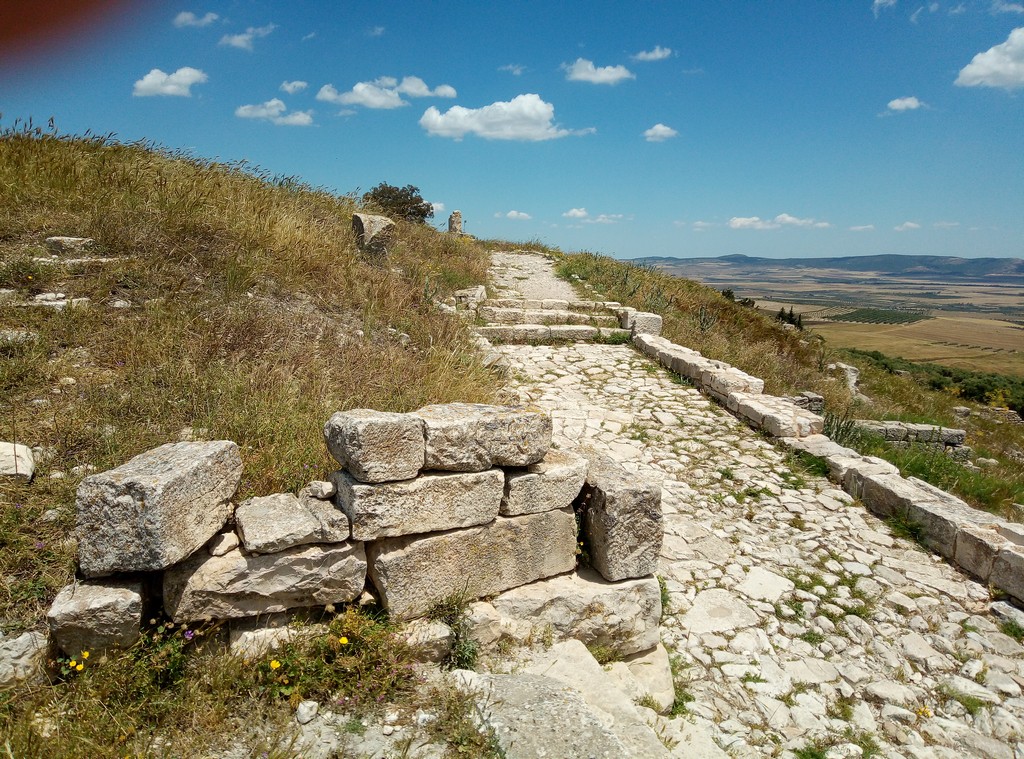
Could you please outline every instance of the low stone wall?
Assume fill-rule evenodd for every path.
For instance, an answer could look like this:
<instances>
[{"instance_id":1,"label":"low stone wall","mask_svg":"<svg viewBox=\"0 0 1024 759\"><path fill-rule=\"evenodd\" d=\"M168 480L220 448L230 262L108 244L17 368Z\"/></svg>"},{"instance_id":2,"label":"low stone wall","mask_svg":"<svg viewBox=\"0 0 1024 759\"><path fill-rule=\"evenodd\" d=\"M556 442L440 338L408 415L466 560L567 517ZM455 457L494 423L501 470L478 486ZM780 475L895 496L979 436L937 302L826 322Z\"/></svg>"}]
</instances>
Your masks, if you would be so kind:
<instances>
[{"instance_id":1,"label":"low stone wall","mask_svg":"<svg viewBox=\"0 0 1024 759\"><path fill-rule=\"evenodd\" d=\"M1024 603L1024 526L999 519L992 514L972 508L962 500L914 477L903 478L896 467L881 458L866 456L838 444L822 434L823 418L798 405L797 400L763 394L763 382L721 362L707 359L697 352L674 344L658 335L634 335L635 347L671 370L690 379L696 386L724 404L733 413L776 438L785 446L826 460L832 478L879 517L900 519L915 528L921 542L971 575ZM915 442L947 446L963 445L965 431L897 422L871 423L872 429L889 430L898 442Z\"/></svg>"},{"instance_id":2,"label":"low stone wall","mask_svg":"<svg viewBox=\"0 0 1024 759\"><path fill-rule=\"evenodd\" d=\"M231 504L243 470L238 446L229 441L174 443L144 453L115 469L86 477L77 494L80 580L61 590L47 617L53 642L68 653L130 646L139 637L142 620L160 607L176 624L223 619L248 636L261 619L290 610L356 601L369 592L396 619L423 617L433 603L456 594L494 600L473 607L480 638L492 637L487 624L497 625L496 637L568 636L634 653L655 647L661 612L658 584L653 576L663 539L659 487L638 481L609 459L551 449L551 419L537 409L448 403L401 414L362 409L333 414L324 427L325 445L343 468L295 493L278 493ZM587 546L593 569L575 574L580 545ZM507 618L531 607L530 620Z\"/></svg>"},{"instance_id":3,"label":"low stone wall","mask_svg":"<svg viewBox=\"0 0 1024 759\"><path fill-rule=\"evenodd\" d=\"M968 460L972 449L965 445L966 430L944 427L937 425L892 421L856 420L855 424L858 429L880 437L895 447L908 447L914 445L924 445L943 451L957 460Z\"/></svg>"}]
</instances>

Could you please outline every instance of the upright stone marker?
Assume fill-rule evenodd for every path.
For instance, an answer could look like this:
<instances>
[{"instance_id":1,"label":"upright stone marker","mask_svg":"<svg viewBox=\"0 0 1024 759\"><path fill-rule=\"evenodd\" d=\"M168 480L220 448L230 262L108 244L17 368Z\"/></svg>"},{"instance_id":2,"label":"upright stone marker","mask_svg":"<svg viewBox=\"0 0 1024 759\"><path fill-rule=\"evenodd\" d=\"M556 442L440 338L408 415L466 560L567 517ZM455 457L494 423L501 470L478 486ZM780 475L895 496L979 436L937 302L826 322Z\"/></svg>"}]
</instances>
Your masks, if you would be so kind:
<instances>
[{"instance_id":1,"label":"upright stone marker","mask_svg":"<svg viewBox=\"0 0 1024 759\"><path fill-rule=\"evenodd\" d=\"M449 217L448 226L448 231L450 234L463 235L463 225L461 211L455 209Z\"/></svg>"},{"instance_id":2,"label":"upright stone marker","mask_svg":"<svg viewBox=\"0 0 1024 759\"><path fill-rule=\"evenodd\" d=\"M371 260L378 263L383 260L386 256L396 230L396 225L391 219L385 216L360 213L354 213L352 219L352 226L359 249L368 255Z\"/></svg>"}]
</instances>

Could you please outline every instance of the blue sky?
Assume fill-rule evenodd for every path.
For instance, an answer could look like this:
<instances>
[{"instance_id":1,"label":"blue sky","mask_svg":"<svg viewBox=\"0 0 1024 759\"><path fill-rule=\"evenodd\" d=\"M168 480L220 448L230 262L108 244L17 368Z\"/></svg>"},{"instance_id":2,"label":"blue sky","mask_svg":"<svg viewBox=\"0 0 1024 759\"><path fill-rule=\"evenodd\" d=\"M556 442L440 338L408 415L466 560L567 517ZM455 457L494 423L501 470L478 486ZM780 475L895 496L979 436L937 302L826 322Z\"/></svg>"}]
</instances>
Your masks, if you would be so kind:
<instances>
[{"instance_id":1,"label":"blue sky","mask_svg":"<svg viewBox=\"0 0 1024 759\"><path fill-rule=\"evenodd\" d=\"M792 0L732 2L408 2L370 3L237 0L233 2L130 3L57 45L0 61L0 110L6 127L16 118L53 119L63 133L115 133L124 140L144 139L209 158L241 160L342 193L368 189L380 182L415 185L438 207L437 224L460 208L469 232L481 237L541 241L569 250L587 249L619 257L745 254L775 257L891 253L1024 257L1024 1Z\"/></svg>"}]
</instances>

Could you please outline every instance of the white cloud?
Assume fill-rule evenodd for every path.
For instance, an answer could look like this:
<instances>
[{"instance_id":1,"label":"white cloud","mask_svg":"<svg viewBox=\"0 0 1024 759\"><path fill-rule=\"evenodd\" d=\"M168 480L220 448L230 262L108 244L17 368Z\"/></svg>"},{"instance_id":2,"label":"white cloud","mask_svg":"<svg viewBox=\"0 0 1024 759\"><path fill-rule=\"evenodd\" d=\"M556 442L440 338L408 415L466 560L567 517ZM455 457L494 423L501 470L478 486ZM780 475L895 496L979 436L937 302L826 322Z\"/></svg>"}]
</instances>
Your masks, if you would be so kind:
<instances>
[{"instance_id":1,"label":"white cloud","mask_svg":"<svg viewBox=\"0 0 1024 759\"><path fill-rule=\"evenodd\" d=\"M439 97L452 98L457 96L456 90L449 85L443 84L431 90L421 78L413 76L405 76L400 83L395 77L383 76L371 82L358 82L350 91L341 93L331 84L324 85L315 97L319 100L346 105L358 105L373 109L391 109L408 105L407 101L402 98L403 94L412 97Z\"/></svg>"},{"instance_id":2,"label":"white cloud","mask_svg":"<svg viewBox=\"0 0 1024 759\"><path fill-rule=\"evenodd\" d=\"M636 61L645 62L662 60L671 56L673 51L669 48L664 48L657 44L655 48L649 51L642 51L630 57Z\"/></svg>"},{"instance_id":3,"label":"white cloud","mask_svg":"<svg viewBox=\"0 0 1024 759\"><path fill-rule=\"evenodd\" d=\"M625 218L623 214L599 214L598 216L591 218L583 219L584 223L597 224L612 224L617 223Z\"/></svg>"},{"instance_id":4,"label":"white cloud","mask_svg":"<svg viewBox=\"0 0 1024 759\"><path fill-rule=\"evenodd\" d=\"M954 83L959 86L977 86L1000 87L1011 89L1024 87L1024 27L1019 27L1011 31L1006 41L974 56L971 62L961 70Z\"/></svg>"},{"instance_id":5,"label":"white cloud","mask_svg":"<svg viewBox=\"0 0 1024 759\"><path fill-rule=\"evenodd\" d=\"M933 224L934 228L945 229L950 229L955 228L960 226L959 222L940 221Z\"/></svg>"},{"instance_id":6,"label":"white cloud","mask_svg":"<svg viewBox=\"0 0 1024 759\"><path fill-rule=\"evenodd\" d=\"M174 96L191 97L190 87L196 84L205 83L209 77L201 70L190 67L182 67L170 75L159 69L153 69L141 79L134 83L133 96Z\"/></svg>"},{"instance_id":7,"label":"white cloud","mask_svg":"<svg viewBox=\"0 0 1024 759\"><path fill-rule=\"evenodd\" d=\"M643 132L643 134L647 142L662 142L678 135L677 131L661 123L658 123Z\"/></svg>"},{"instance_id":8,"label":"white cloud","mask_svg":"<svg viewBox=\"0 0 1024 759\"><path fill-rule=\"evenodd\" d=\"M902 232L913 230L920 229L920 224L915 223L910 221L908 221L895 227L893 231Z\"/></svg>"},{"instance_id":9,"label":"white cloud","mask_svg":"<svg viewBox=\"0 0 1024 759\"><path fill-rule=\"evenodd\" d=\"M734 217L729 220L728 226L733 229L770 230L788 226L823 229L832 227L830 223L809 218L799 218L786 213L778 214L774 219L762 219L756 216L752 217Z\"/></svg>"},{"instance_id":10,"label":"white cloud","mask_svg":"<svg viewBox=\"0 0 1024 759\"><path fill-rule=\"evenodd\" d=\"M573 134L589 133L594 130L571 131L554 125L554 107L535 94L521 94L509 101L499 101L477 109L454 106L443 113L433 106L425 111L418 124L430 134L461 140L468 134L474 134L485 139L529 141L540 141L564 137Z\"/></svg>"},{"instance_id":11,"label":"white cloud","mask_svg":"<svg viewBox=\"0 0 1024 759\"><path fill-rule=\"evenodd\" d=\"M625 79L635 79L635 75L624 66L620 65L615 66L595 67L593 62L579 57L573 64L563 65L567 72L567 79L571 81L584 81L596 84L608 84L613 85Z\"/></svg>"},{"instance_id":12,"label":"white cloud","mask_svg":"<svg viewBox=\"0 0 1024 759\"><path fill-rule=\"evenodd\" d=\"M386 30L385 26L376 26L368 30L367 34L372 37L378 37L383 36Z\"/></svg>"},{"instance_id":13,"label":"white cloud","mask_svg":"<svg viewBox=\"0 0 1024 759\"><path fill-rule=\"evenodd\" d=\"M862 232L875 231L874 225L867 225L853 226L848 229L851 231L858 232Z\"/></svg>"},{"instance_id":14,"label":"white cloud","mask_svg":"<svg viewBox=\"0 0 1024 759\"><path fill-rule=\"evenodd\" d=\"M890 100L886 107L891 111L900 112L919 109L927 105L914 96L909 96Z\"/></svg>"},{"instance_id":15,"label":"white cloud","mask_svg":"<svg viewBox=\"0 0 1024 759\"><path fill-rule=\"evenodd\" d=\"M964 3L960 3L954 7L949 10L948 14L952 16L962 14L966 12L966 7Z\"/></svg>"},{"instance_id":16,"label":"white cloud","mask_svg":"<svg viewBox=\"0 0 1024 759\"><path fill-rule=\"evenodd\" d=\"M887 8L894 7L898 0L873 0L872 6L872 10L876 18L878 17L881 10Z\"/></svg>"},{"instance_id":17,"label":"white cloud","mask_svg":"<svg viewBox=\"0 0 1024 759\"><path fill-rule=\"evenodd\" d=\"M519 76L526 70L524 65L516 64L508 64L498 68L499 71L506 71L510 73L515 76Z\"/></svg>"},{"instance_id":18,"label":"white cloud","mask_svg":"<svg viewBox=\"0 0 1024 759\"><path fill-rule=\"evenodd\" d=\"M218 13L208 12L199 18L195 13L187 11L183 11L176 16L173 21L174 26L179 28L188 27L204 27L219 19Z\"/></svg>"},{"instance_id":19,"label":"white cloud","mask_svg":"<svg viewBox=\"0 0 1024 759\"><path fill-rule=\"evenodd\" d=\"M717 225L711 222L701 221L696 221L692 224L694 231L702 232Z\"/></svg>"},{"instance_id":20,"label":"white cloud","mask_svg":"<svg viewBox=\"0 0 1024 759\"><path fill-rule=\"evenodd\" d=\"M317 36L316 32L312 32L305 35L301 38L301 41L307 41L313 39Z\"/></svg>"},{"instance_id":21,"label":"white cloud","mask_svg":"<svg viewBox=\"0 0 1024 759\"><path fill-rule=\"evenodd\" d=\"M909 19L912 24L917 24L919 17L924 10L924 6L921 6L916 10L912 13Z\"/></svg>"},{"instance_id":22,"label":"white cloud","mask_svg":"<svg viewBox=\"0 0 1024 759\"><path fill-rule=\"evenodd\" d=\"M250 51L253 51L253 42L255 38L262 38L267 36L276 29L276 25L271 23L261 27L248 27L244 33L229 35L224 35L219 42L219 44L233 47Z\"/></svg>"},{"instance_id":23,"label":"white cloud","mask_svg":"<svg viewBox=\"0 0 1024 759\"><path fill-rule=\"evenodd\" d=\"M294 94L308 88L308 82L297 80L295 81L285 81L280 85L280 89L288 94Z\"/></svg>"},{"instance_id":24,"label":"white cloud","mask_svg":"<svg viewBox=\"0 0 1024 759\"><path fill-rule=\"evenodd\" d=\"M503 217L512 220L529 220L533 218L529 214L515 210L511 210L504 214L499 213L495 215L497 219Z\"/></svg>"},{"instance_id":25,"label":"white cloud","mask_svg":"<svg viewBox=\"0 0 1024 759\"><path fill-rule=\"evenodd\" d=\"M580 219L587 218L589 214L585 208L571 208L571 209L563 213L562 212L562 216L568 218Z\"/></svg>"},{"instance_id":26,"label":"white cloud","mask_svg":"<svg viewBox=\"0 0 1024 759\"><path fill-rule=\"evenodd\" d=\"M431 206L434 213L443 213L446 209L446 205L442 202L432 202Z\"/></svg>"},{"instance_id":27,"label":"white cloud","mask_svg":"<svg viewBox=\"0 0 1024 759\"><path fill-rule=\"evenodd\" d=\"M1008 2L1005 0L993 0L991 9L992 13L1011 13L1024 14L1024 4L1017 2Z\"/></svg>"},{"instance_id":28,"label":"white cloud","mask_svg":"<svg viewBox=\"0 0 1024 759\"><path fill-rule=\"evenodd\" d=\"M243 105L236 108L235 113L236 117L243 118L265 120L277 125L308 126L313 124L312 111L297 111L287 114L286 104L277 97L258 105Z\"/></svg>"}]
</instances>

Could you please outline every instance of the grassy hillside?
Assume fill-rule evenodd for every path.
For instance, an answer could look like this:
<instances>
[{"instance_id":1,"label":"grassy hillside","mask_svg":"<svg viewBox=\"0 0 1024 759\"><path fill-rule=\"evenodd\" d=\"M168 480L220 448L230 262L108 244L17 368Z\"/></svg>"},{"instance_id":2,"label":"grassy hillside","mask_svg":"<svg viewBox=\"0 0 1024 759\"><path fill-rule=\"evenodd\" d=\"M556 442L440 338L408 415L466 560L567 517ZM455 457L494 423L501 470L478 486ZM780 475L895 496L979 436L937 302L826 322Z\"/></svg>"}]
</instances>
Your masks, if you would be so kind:
<instances>
[{"instance_id":1,"label":"grassy hillside","mask_svg":"<svg viewBox=\"0 0 1024 759\"><path fill-rule=\"evenodd\" d=\"M0 132L0 288L14 288L18 301L53 290L90 299L90 306L60 311L0 302L0 329L30 329L38 339L0 348L0 438L39 447L45 452L32 485L0 479L0 631L11 635L39 625L57 590L73 576L74 493L85 472L117 465L143 450L192 434L240 443L245 468L239 497L294 489L333 470L320 432L331 411L359 407L407 411L432 402L491 400L499 385L468 347L465 326L431 304L459 287L485 282L488 258L481 245L437 233L421 225L402 225L387 266L379 269L361 259L350 228L354 201L241 165L224 165L142 145L127 145L103 138L74 139L22 128ZM147 755L153 731L174 729L183 747L207 745L209 731L228 730L227 719L262 712L282 695L209 655L187 665L173 653L185 643L179 636L153 632L146 645L67 685L0 696L0 744L18 756ZM43 239L52 235L94 237L105 260L67 265L48 263ZM57 737L41 744L33 715L48 714Z\"/></svg>"}]
</instances>

